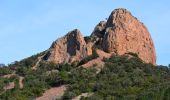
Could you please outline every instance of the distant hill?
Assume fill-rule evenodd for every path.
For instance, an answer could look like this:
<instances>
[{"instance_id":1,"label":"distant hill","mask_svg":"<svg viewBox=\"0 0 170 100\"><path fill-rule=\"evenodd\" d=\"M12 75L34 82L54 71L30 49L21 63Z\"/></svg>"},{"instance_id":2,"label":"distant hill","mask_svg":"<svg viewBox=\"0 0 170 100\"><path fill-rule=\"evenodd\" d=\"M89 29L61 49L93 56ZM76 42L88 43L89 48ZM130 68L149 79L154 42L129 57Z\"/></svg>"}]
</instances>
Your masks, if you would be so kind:
<instances>
[{"instance_id":1,"label":"distant hill","mask_svg":"<svg viewBox=\"0 0 170 100\"><path fill-rule=\"evenodd\" d=\"M0 63L0 67L4 67L5 65L6 64Z\"/></svg>"}]
</instances>

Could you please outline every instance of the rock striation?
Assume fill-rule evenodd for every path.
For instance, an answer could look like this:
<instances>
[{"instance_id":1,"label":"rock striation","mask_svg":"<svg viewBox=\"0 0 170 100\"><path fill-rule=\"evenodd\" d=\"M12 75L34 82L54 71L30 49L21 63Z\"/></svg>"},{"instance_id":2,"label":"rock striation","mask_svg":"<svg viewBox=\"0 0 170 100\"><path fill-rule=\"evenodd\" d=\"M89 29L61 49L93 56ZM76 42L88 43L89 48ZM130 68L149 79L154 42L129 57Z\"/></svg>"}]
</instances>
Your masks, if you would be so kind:
<instances>
[{"instance_id":1,"label":"rock striation","mask_svg":"<svg viewBox=\"0 0 170 100\"><path fill-rule=\"evenodd\" d=\"M80 61L84 58L92 54L92 50L97 48L97 49L107 53L110 54L114 54L121 55L130 53L134 53L138 55L144 62L149 63L156 64L156 54L154 45L150 34L144 24L142 23L136 18L128 11L126 9L120 8L121 9L116 9L112 12L107 21L102 21L97 24L91 35L87 37L83 37L81 33L78 29L76 29L68 33L63 37L59 39L58 39L54 42L49 50L49 52L45 55L45 59L48 61L56 63L71 63L75 61Z\"/></svg>"}]
</instances>

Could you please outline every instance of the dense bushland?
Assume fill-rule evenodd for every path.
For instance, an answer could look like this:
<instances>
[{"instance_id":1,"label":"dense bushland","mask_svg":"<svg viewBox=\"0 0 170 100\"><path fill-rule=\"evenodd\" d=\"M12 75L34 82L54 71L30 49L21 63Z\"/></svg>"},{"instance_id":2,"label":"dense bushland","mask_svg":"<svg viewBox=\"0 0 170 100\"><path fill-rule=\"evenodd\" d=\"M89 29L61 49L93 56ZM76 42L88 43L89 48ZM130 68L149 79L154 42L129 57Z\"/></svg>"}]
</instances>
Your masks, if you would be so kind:
<instances>
[{"instance_id":1,"label":"dense bushland","mask_svg":"<svg viewBox=\"0 0 170 100\"><path fill-rule=\"evenodd\" d=\"M68 88L64 95L62 99L68 100L77 96L83 93L92 93L91 97L82 97L82 100L123 100L127 99L132 100L170 100L170 69L165 66L155 66L151 64L146 64L140 59L136 56L132 57L124 56L116 56L116 55L108 59L104 59L105 65L98 73L97 65L96 67L95 65L88 69L83 68L79 66L84 63L80 62L79 64L58 64L58 65L41 61L39 66L37 70L31 70L31 66L35 64L38 56L33 56L28 59L23 60L25 61L18 62L8 67L4 70L8 70L8 68L15 67L16 74L14 77L16 78L0 78L0 99L7 100L28 100L33 99L39 96L41 96L44 91L52 87L63 85L67 85ZM13 81L16 83L15 88L11 89L4 92L3 87L7 84ZM19 76L24 76L24 87L20 90L18 82ZM85 62L90 61L88 59L94 58L98 56L94 53L93 56L89 58L86 58ZM3 72L3 75L8 73L12 73L7 71L8 72Z\"/></svg>"}]
</instances>

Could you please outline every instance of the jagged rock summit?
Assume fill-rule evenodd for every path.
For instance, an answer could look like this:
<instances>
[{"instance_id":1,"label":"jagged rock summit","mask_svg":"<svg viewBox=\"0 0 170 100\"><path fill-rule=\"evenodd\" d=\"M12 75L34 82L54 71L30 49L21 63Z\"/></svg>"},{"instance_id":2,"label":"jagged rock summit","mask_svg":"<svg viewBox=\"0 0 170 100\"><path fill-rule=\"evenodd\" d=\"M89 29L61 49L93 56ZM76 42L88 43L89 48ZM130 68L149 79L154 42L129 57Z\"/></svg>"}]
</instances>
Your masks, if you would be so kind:
<instances>
[{"instance_id":1,"label":"jagged rock summit","mask_svg":"<svg viewBox=\"0 0 170 100\"><path fill-rule=\"evenodd\" d=\"M104 37L103 44L103 50L107 52L113 52L120 55L130 52L135 53L145 62L155 64L156 62L156 55L154 45L151 37L150 34L144 24L138 21L137 18L133 17L130 12L125 9L115 9L111 14L106 24L106 33Z\"/></svg>"},{"instance_id":2,"label":"jagged rock summit","mask_svg":"<svg viewBox=\"0 0 170 100\"><path fill-rule=\"evenodd\" d=\"M56 40L52 45L45 57L47 61L53 62L56 63L71 63L75 61L80 61L84 58L92 54L92 50L96 49L96 48L108 53L113 54L124 55L122 54L134 53L138 55L144 62L149 63L156 64L156 54L154 45L150 34L144 24L137 20L130 12L125 9L121 8L117 9L115 9L111 14L108 19L107 22L103 21L102 21L98 24L97 25L92 33L89 37L83 37L81 33L78 29L76 29L68 33L68 34L61 38Z\"/></svg>"},{"instance_id":3,"label":"jagged rock summit","mask_svg":"<svg viewBox=\"0 0 170 100\"><path fill-rule=\"evenodd\" d=\"M86 42L85 42L84 38L81 33L78 29L76 29L72 31L67 33L64 37L58 39L54 42L53 43L50 49L49 48L49 52L46 54L45 59L50 62L57 63L71 63L75 61L78 61L82 59L88 55L86 46Z\"/></svg>"}]
</instances>

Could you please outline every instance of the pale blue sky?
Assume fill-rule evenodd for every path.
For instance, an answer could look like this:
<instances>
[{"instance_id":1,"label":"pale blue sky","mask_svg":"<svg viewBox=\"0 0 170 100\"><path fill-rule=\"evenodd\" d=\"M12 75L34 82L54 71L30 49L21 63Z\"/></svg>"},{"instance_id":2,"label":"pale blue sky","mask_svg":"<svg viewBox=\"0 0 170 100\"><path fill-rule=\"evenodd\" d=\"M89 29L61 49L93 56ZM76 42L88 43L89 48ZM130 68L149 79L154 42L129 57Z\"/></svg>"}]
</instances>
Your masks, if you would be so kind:
<instances>
[{"instance_id":1,"label":"pale blue sky","mask_svg":"<svg viewBox=\"0 0 170 100\"><path fill-rule=\"evenodd\" d=\"M170 0L0 0L0 59L0 63L4 63L7 64L17 60L20 60L42 51L48 49L53 41L60 37L64 35L69 31L76 28L80 29L83 35L90 35L92 31L95 26L99 21L103 20L109 16L112 10L116 8L125 8L129 10L136 17L145 24L148 28L151 34L156 48L157 56L157 64L169 65L170 61L170 16Z\"/></svg>"}]
</instances>

